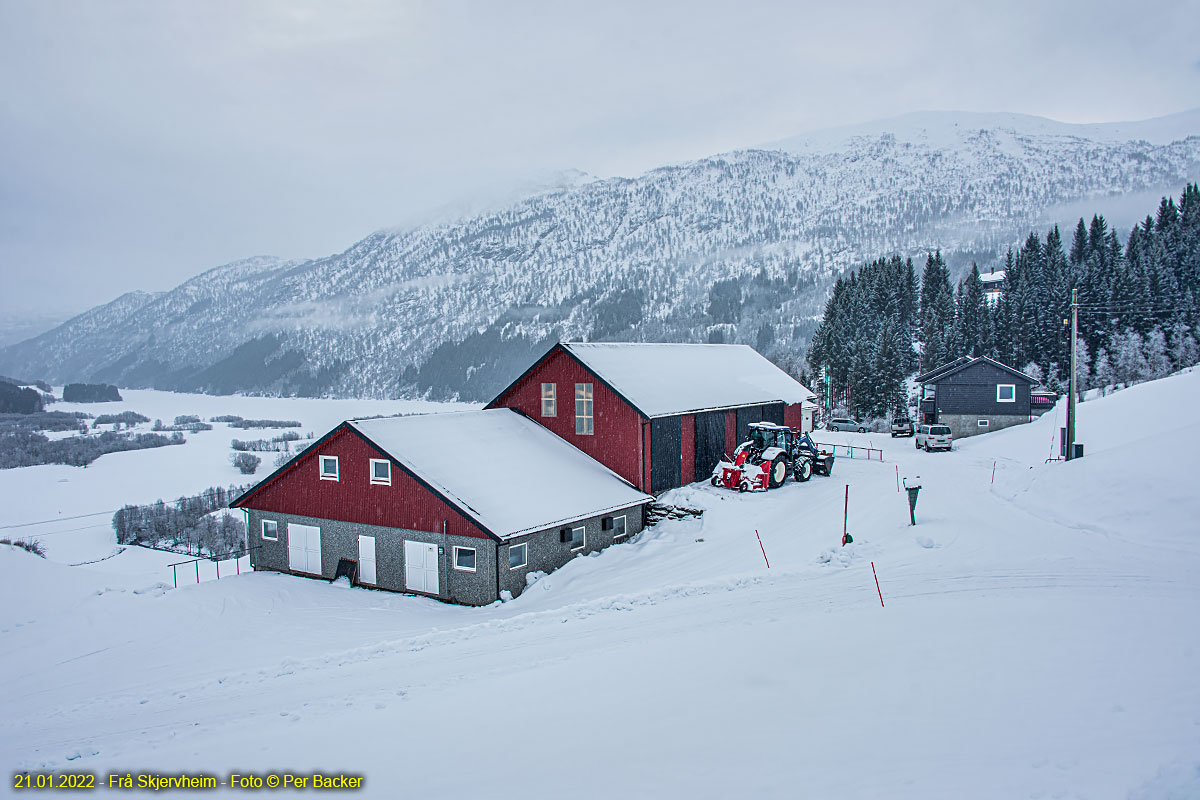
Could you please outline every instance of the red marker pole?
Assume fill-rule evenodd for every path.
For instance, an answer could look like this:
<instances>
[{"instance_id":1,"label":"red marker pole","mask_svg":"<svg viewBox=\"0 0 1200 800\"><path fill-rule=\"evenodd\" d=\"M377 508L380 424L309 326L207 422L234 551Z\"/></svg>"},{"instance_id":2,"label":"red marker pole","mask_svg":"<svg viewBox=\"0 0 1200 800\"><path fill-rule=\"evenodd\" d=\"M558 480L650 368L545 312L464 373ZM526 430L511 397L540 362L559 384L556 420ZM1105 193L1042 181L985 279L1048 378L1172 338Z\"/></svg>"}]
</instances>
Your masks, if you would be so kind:
<instances>
[{"instance_id":1,"label":"red marker pole","mask_svg":"<svg viewBox=\"0 0 1200 800\"><path fill-rule=\"evenodd\" d=\"M991 480L991 483L994 484L995 471L996 467L996 461L994 460L993 464L993 468Z\"/></svg>"},{"instance_id":2,"label":"red marker pole","mask_svg":"<svg viewBox=\"0 0 1200 800\"><path fill-rule=\"evenodd\" d=\"M760 536L756 528L755 533L759 543L764 557L764 560L768 569L770 568L769 561L765 552L765 549L762 544Z\"/></svg>"},{"instance_id":3,"label":"red marker pole","mask_svg":"<svg viewBox=\"0 0 1200 800\"><path fill-rule=\"evenodd\" d=\"M877 587L877 592L879 596L882 608L884 604L878 580L873 561L872 560L871 565L873 573Z\"/></svg>"},{"instance_id":4,"label":"red marker pole","mask_svg":"<svg viewBox=\"0 0 1200 800\"><path fill-rule=\"evenodd\" d=\"M900 488L900 484L898 472L898 465L896 465L896 481L897 491L899 494Z\"/></svg>"}]
</instances>

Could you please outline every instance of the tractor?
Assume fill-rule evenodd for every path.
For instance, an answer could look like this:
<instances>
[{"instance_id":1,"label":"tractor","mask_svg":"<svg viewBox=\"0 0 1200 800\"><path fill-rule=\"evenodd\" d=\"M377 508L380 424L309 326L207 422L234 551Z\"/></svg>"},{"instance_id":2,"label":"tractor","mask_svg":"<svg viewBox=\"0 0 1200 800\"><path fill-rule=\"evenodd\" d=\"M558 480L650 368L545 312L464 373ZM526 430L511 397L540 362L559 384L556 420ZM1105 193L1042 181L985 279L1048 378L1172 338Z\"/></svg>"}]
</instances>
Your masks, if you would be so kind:
<instances>
[{"instance_id":1,"label":"tractor","mask_svg":"<svg viewBox=\"0 0 1200 800\"><path fill-rule=\"evenodd\" d=\"M799 482L808 481L814 473L830 476L834 461L834 454L820 451L806 433L767 421L749 424L750 438L738 446L732 459L726 458L717 463L710 480L711 486L721 485L744 492L764 490L781 486L789 473Z\"/></svg>"}]
</instances>

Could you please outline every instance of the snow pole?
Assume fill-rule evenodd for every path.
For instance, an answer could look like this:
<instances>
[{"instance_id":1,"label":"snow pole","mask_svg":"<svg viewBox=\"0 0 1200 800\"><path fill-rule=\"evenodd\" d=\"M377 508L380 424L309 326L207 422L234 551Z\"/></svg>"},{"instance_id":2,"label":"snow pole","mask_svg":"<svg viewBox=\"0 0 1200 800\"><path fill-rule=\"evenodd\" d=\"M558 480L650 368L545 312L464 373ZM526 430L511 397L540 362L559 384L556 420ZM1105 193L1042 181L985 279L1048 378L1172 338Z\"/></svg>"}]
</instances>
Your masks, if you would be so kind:
<instances>
[{"instance_id":1,"label":"snow pole","mask_svg":"<svg viewBox=\"0 0 1200 800\"><path fill-rule=\"evenodd\" d=\"M991 479L991 483L994 484L995 471L996 467L996 462L994 459L993 466L993 467Z\"/></svg>"},{"instance_id":2,"label":"snow pole","mask_svg":"<svg viewBox=\"0 0 1200 800\"><path fill-rule=\"evenodd\" d=\"M759 533L756 528L755 532L757 539L763 554L766 565L768 569L770 568L769 561L765 552Z\"/></svg>"},{"instance_id":3,"label":"snow pole","mask_svg":"<svg viewBox=\"0 0 1200 800\"><path fill-rule=\"evenodd\" d=\"M881 603L881 607L885 607L884 604L878 579L877 575L873 561L872 560L871 564L873 575L874 576L877 588L877 592Z\"/></svg>"},{"instance_id":4,"label":"snow pole","mask_svg":"<svg viewBox=\"0 0 1200 800\"><path fill-rule=\"evenodd\" d=\"M895 468L896 480L897 491L899 494L900 488L900 483L898 471L898 463Z\"/></svg>"}]
</instances>

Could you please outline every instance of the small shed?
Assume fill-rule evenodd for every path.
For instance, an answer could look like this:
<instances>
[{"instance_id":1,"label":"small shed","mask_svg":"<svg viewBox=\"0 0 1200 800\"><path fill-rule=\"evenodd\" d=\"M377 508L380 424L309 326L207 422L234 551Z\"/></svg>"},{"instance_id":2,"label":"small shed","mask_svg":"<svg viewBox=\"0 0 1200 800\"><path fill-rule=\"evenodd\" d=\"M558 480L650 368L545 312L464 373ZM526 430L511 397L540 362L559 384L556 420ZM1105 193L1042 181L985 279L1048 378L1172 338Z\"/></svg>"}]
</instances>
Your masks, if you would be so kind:
<instances>
[{"instance_id":1,"label":"small shed","mask_svg":"<svg viewBox=\"0 0 1200 800\"><path fill-rule=\"evenodd\" d=\"M644 507L653 499L600 463L532 421L506 409L346 421L230 504L247 512L252 568L332 579L343 574L364 586L425 595L450 602L478 605L494 602L504 592L520 595L529 572L554 570L573 558L622 542L643 529Z\"/></svg>"},{"instance_id":2,"label":"small shed","mask_svg":"<svg viewBox=\"0 0 1200 800\"><path fill-rule=\"evenodd\" d=\"M915 382L920 385L919 424L943 424L950 427L955 438L980 434L1031 421L1034 415L1030 394L1036 380L1020 371L985 356L975 358L963 357L916 377Z\"/></svg>"},{"instance_id":3,"label":"small shed","mask_svg":"<svg viewBox=\"0 0 1200 800\"><path fill-rule=\"evenodd\" d=\"M718 460L746 438L750 422L769 421L804 430L812 430L815 394L750 347L742 345L651 343L558 343L488 404L488 408L515 408L612 469L641 490L655 494L708 477Z\"/></svg>"}]
</instances>

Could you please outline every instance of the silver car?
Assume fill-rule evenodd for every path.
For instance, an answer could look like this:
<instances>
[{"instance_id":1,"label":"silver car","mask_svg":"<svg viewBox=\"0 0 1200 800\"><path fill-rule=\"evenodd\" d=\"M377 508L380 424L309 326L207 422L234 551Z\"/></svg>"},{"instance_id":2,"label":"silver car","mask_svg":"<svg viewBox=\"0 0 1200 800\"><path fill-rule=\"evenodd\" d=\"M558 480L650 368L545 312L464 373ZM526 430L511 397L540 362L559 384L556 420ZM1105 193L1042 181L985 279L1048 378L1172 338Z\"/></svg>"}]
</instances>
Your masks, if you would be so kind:
<instances>
[{"instance_id":1,"label":"silver car","mask_svg":"<svg viewBox=\"0 0 1200 800\"><path fill-rule=\"evenodd\" d=\"M951 429L947 425L934 424L930 425L922 425L918 428L915 439L915 448L923 449L927 452L937 449L951 450L953 437Z\"/></svg>"},{"instance_id":2,"label":"silver car","mask_svg":"<svg viewBox=\"0 0 1200 800\"><path fill-rule=\"evenodd\" d=\"M836 432L839 431L855 431L862 433L866 433L866 427L861 423L849 418L832 418L826 426L827 430Z\"/></svg>"}]
</instances>

